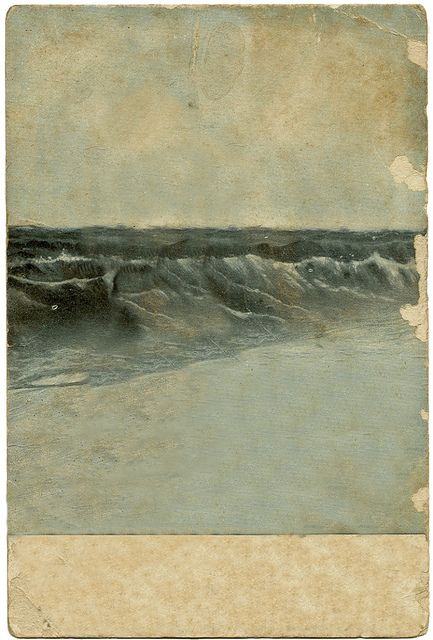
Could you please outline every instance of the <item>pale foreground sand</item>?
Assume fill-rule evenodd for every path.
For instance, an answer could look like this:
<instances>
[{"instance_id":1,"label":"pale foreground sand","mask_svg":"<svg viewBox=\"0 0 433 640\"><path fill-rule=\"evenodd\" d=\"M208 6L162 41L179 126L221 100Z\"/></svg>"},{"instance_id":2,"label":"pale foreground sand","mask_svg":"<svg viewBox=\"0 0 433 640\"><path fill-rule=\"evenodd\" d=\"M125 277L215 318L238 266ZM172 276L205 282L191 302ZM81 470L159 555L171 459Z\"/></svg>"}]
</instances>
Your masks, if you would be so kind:
<instances>
[{"instance_id":1,"label":"pale foreground sand","mask_svg":"<svg viewBox=\"0 0 433 640\"><path fill-rule=\"evenodd\" d=\"M423 532L424 515L415 509L411 498L425 483L425 424L418 413L425 405L423 346L415 340L385 343L339 338L265 346L222 359L196 363L178 370L143 376L120 384L94 388L87 384L10 392L9 487L10 533L376 533Z\"/></svg>"}]
</instances>

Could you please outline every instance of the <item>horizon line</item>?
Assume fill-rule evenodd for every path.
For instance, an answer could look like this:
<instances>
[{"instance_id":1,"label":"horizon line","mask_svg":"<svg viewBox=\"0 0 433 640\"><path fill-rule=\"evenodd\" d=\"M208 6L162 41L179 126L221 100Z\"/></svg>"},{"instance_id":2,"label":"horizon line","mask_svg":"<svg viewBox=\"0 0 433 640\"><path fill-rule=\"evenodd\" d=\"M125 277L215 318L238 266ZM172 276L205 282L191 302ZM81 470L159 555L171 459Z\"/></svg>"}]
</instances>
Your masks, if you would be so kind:
<instances>
[{"instance_id":1,"label":"horizon line","mask_svg":"<svg viewBox=\"0 0 433 640\"><path fill-rule=\"evenodd\" d=\"M405 232L426 234L428 230L428 225L422 228L371 227L360 229L356 229L343 226L337 227L271 227L262 225L240 226L231 225L225 226L178 226L158 225L140 226L117 224L99 224L76 226L52 226L41 223L35 223L33 224L6 224L6 232L10 229L37 229L61 231L72 231L100 229L139 231L164 230L171 231L184 231L188 230L207 231L234 231L253 230L274 231L297 232L308 231L325 232L329 231L336 232L347 232L356 233L375 232L380 233L393 231L394 232Z\"/></svg>"}]
</instances>

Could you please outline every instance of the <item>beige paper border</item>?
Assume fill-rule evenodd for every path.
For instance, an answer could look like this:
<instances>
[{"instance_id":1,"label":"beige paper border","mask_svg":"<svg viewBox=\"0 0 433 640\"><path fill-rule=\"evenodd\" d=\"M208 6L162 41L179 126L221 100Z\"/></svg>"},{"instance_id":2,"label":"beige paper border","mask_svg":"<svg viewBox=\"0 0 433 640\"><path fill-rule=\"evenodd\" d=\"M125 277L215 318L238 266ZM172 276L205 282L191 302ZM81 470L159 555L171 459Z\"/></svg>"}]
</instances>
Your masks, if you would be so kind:
<instances>
[{"instance_id":1,"label":"beige paper border","mask_svg":"<svg viewBox=\"0 0 433 640\"><path fill-rule=\"evenodd\" d=\"M428 575L428 547L425 535L204 536L88 535L56 536L9 536L9 617L11 633L19 637L249 637L253 636L356 637L411 637L425 633L428 617L427 585Z\"/></svg>"}]
</instances>

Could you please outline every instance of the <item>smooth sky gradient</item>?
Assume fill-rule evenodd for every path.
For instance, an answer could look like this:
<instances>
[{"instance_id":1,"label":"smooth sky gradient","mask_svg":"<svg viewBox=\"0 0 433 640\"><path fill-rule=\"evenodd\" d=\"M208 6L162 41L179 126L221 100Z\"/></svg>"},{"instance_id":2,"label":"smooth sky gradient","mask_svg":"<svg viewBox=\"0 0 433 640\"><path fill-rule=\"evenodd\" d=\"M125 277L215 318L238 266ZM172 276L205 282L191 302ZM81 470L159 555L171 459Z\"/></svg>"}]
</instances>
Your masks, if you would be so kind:
<instances>
[{"instance_id":1,"label":"smooth sky gradient","mask_svg":"<svg viewBox=\"0 0 433 640\"><path fill-rule=\"evenodd\" d=\"M397 180L390 169L396 157L405 157L417 172L424 172L426 160L426 71L408 57L409 43L425 42L426 22L418 6L379 6L228 7L188 8L81 6L17 6L9 12L7 25L8 168L7 200L9 223L74 227L99 224L194 226L227 226L260 225L271 227L424 228L425 191L409 189L410 180Z\"/></svg>"}]
</instances>

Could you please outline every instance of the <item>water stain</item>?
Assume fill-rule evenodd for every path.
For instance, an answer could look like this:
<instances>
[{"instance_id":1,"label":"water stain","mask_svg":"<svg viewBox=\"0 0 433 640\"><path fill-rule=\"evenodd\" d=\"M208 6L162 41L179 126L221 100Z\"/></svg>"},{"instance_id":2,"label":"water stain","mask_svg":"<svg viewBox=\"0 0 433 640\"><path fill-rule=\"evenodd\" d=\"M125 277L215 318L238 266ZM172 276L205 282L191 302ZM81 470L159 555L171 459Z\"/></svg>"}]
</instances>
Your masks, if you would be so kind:
<instances>
[{"instance_id":1,"label":"water stain","mask_svg":"<svg viewBox=\"0 0 433 640\"><path fill-rule=\"evenodd\" d=\"M209 100L218 100L224 97L232 90L244 67L245 39L242 30L234 24L225 22L213 30L209 37L200 72L200 83L203 92Z\"/></svg>"}]
</instances>

